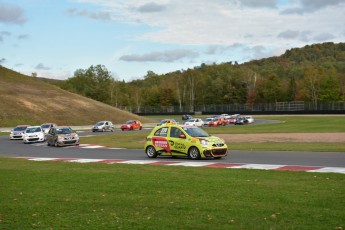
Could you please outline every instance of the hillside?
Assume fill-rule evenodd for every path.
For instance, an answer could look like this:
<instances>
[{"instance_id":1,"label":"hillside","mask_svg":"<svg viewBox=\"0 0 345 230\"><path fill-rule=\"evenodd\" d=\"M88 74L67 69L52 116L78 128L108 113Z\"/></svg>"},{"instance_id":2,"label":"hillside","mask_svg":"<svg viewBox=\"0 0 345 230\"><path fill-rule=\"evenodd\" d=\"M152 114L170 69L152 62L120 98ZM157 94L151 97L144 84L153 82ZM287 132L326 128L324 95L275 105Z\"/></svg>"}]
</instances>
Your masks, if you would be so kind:
<instances>
[{"instance_id":1,"label":"hillside","mask_svg":"<svg viewBox=\"0 0 345 230\"><path fill-rule=\"evenodd\" d=\"M150 111L154 108L164 108L169 109L174 107L176 111L189 111L197 106L204 109L206 105L224 104L243 105L249 106L269 103L293 101L302 101L313 103L314 108L317 108L318 104L345 101L345 43L335 44L331 42L327 43L308 45L301 48L294 48L277 57L264 58L259 60L253 60L242 64L232 61L219 64L202 64L191 69L177 71L161 75L148 71L146 76L142 79L134 80L128 83L114 80L104 66L92 66L87 69L77 71L74 76L63 82L55 83L63 89L80 94L111 105L115 104L121 108L131 108L137 112ZM106 82L104 76L109 76ZM110 92L113 97L109 97Z\"/></svg>"},{"instance_id":2,"label":"hillside","mask_svg":"<svg viewBox=\"0 0 345 230\"><path fill-rule=\"evenodd\" d=\"M20 124L24 124L39 125L45 122L53 122L62 125L88 125L93 124L100 120L109 120L116 124L120 124L129 119L138 119L144 122L153 122L147 119L88 98L75 94L69 92L35 78L23 75L16 72L0 66L0 127L11 127Z\"/></svg>"}]
</instances>

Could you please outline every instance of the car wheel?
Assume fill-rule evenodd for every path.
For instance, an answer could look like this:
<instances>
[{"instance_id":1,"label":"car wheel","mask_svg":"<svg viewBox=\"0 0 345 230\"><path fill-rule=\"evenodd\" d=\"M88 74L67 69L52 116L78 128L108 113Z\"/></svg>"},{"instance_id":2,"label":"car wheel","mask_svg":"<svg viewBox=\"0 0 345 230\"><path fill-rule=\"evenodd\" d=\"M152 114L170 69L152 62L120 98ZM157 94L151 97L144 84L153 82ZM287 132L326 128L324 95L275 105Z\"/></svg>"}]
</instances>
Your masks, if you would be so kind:
<instances>
[{"instance_id":1,"label":"car wheel","mask_svg":"<svg viewBox=\"0 0 345 230\"><path fill-rule=\"evenodd\" d=\"M142 126L140 126L139 130L142 130Z\"/></svg>"},{"instance_id":2,"label":"car wheel","mask_svg":"<svg viewBox=\"0 0 345 230\"><path fill-rule=\"evenodd\" d=\"M50 146L50 144L47 140L47 146Z\"/></svg>"},{"instance_id":3,"label":"car wheel","mask_svg":"<svg viewBox=\"0 0 345 230\"><path fill-rule=\"evenodd\" d=\"M59 147L57 140L56 140L54 144L55 147Z\"/></svg>"},{"instance_id":4,"label":"car wheel","mask_svg":"<svg viewBox=\"0 0 345 230\"><path fill-rule=\"evenodd\" d=\"M155 158L157 157L157 153L154 147L152 146L148 146L146 149L146 153L149 158Z\"/></svg>"},{"instance_id":5,"label":"car wheel","mask_svg":"<svg viewBox=\"0 0 345 230\"><path fill-rule=\"evenodd\" d=\"M189 158L195 160L200 159L201 155L200 157L200 151L197 149L199 148L197 148L193 146L194 147L192 147L188 150L188 154Z\"/></svg>"}]
</instances>

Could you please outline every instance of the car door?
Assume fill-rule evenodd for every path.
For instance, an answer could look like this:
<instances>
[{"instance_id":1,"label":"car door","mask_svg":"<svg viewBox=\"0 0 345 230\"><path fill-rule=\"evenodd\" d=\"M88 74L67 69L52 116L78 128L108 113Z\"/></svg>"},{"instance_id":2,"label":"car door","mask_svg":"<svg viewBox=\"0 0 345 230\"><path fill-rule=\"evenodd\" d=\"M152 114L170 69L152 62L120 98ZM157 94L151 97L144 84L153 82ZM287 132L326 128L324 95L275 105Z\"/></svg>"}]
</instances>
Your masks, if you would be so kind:
<instances>
[{"instance_id":1,"label":"car door","mask_svg":"<svg viewBox=\"0 0 345 230\"><path fill-rule=\"evenodd\" d=\"M54 139L55 129L54 126L52 129L51 127L46 136L46 138L48 145L52 145L54 143Z\"/></svg>"},{"instance_id":2,"label":"car door","mask_svg":"<svg viewBox=\"0 0 345 230\"><path fill-rule=\"evenodd\" d=\"M106 130L106 131L110 129L109 122L105 122L104 126L104 130Z\"/></svg>"},{"instance_id":3,"label":"car door","mask_svg":"<svg viewBox=\"0 0 345 230\"><path fill-rule=\"evenodd\" d=\"M197 119L196 122L196 126L200 127L203 126L203 121L201 119Z\"/></svg>"},{"instance_id":4,"label":"car door","mask_svg":"<svg viewBox=\"0 0 345 230\"><path fill-rule=\"evenodd\" d=\"M170 134L169 141L170 149L172 153L172 154L180 156L187 156L188 152L188 147L189 145L187 144L186 133L179 127L171 127L170 130Z\"/></svg>"},{"instance_id":5,"label":"car door","mask_svg":"<svg viewBox=\"0 0 345 230\"><path fill-rule=\"evenodd\" d=\"M136 129L138 129L137 125L137 121L134 120L132 123L133 130Z\"/></svg>"}]
</instances>

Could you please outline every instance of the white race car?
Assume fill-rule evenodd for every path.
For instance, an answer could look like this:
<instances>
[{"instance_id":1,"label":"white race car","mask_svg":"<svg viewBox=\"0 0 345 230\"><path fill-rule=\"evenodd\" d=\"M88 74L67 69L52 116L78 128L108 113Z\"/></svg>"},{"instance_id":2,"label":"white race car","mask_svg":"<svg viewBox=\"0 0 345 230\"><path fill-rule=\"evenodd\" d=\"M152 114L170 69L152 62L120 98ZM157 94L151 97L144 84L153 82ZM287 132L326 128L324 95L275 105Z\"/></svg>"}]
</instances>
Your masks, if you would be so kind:
<instances>
[{"instance_id":1,"label":"white race car","mask_svg":"<svg viewBox=\"0 0 345 230\"><path fill-rule=\"evenodd\" d=\"M30 126L28 127L27 127L23 135L23 142L26 143L43 142L45 141L45 134L41 126Z\"/></svg>"},{"instance_id":2,"label":"white race car","mask_svg":"<svg viewBox=\"0 0 345 230\"><path fill-rule=\"evenodd\" d=\"M184 124L184 125L189 126L195 126L202 127L204 124L203 120L199 118L194 118L187 120Z\"/></svg>"},{"instance_id":3,"label":"white race car","mask_svg":"<svg viewBox=\"0 0 345 230\"><path fill-rule=\"evenodd\" d=\"M23 135L27 127L31 126L29 125L20 125L16 126L12 131L11 129L10 135L10 139L13 140L21 140L23 139Z\"/></svg>"}]
</instances>

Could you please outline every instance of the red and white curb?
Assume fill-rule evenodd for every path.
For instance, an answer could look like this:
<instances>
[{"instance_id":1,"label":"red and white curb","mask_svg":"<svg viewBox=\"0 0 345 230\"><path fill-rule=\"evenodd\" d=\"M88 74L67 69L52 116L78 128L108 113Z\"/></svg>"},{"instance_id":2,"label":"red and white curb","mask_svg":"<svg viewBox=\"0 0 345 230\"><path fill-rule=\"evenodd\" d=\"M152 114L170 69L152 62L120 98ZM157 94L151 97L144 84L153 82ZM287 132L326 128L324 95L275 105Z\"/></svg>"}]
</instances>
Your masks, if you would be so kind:
<instances>
[{"instance_id":1,"label":"red and white curb","mask_svg":"<svg viewBox=\"0 0 345 230\"><path fill-rule=\"evenodd\" d=\"M185 161L171 161L149 160L133 160L111 159L91 159L69 158L46 158L24 157L17 157L19 158L26 159L32 161L47 161L64 162L87 163L94 163L117 164L119 163L124 164L139 164L156 165L179 166L195 167L216 168L222 168L245 169L254 169L267 170L290 171L315 172L326 173L338 173L345 174L345 168L341 167L326 167L316 166L280 165L258 164L252 164L230 163L223 163L203 162L195 161L197 162Z\"/></svg>"}]
</instances>

